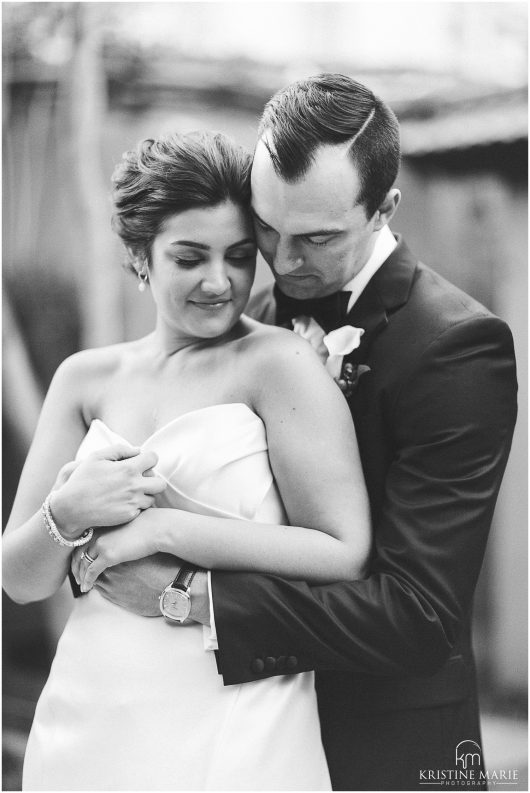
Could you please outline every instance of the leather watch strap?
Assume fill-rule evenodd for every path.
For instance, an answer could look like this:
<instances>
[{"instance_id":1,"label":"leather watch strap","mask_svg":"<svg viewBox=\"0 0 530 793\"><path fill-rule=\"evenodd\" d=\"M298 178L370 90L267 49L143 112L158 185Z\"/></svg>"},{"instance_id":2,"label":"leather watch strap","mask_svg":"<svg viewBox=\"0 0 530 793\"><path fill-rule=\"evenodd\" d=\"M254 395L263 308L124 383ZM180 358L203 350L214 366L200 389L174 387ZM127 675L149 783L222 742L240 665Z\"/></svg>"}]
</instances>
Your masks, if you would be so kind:
<instances>
[{"instance_id":1,"label":"leather watch strap","mask_svg":"<svg viewBox=\"0 0 530 793\"><path fill-rule=\"evenodd\" d=\"M179 569L179 570L176 576L170 585L173 588L177 588L183 591L187 591L191 585L193 579L195 575L198 570L195 568L191 568L184 566Z\"/></svg>"}]
</instances>

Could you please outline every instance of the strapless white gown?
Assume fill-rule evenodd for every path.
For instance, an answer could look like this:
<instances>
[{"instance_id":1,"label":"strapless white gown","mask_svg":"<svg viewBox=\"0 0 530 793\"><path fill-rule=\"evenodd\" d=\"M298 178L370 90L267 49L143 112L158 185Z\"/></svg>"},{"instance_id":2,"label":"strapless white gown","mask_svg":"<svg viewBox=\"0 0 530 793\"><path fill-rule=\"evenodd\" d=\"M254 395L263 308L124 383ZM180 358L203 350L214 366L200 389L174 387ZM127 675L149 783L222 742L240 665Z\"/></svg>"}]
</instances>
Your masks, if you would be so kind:
<instances>
[{"instance_id":1,"label":"strapless white gown","mask_svg":"<svg viewBox=\"0 0 530 793\"><path fill-rule=\"evenodd\" d=\"M321 738L312 673L281 676L225 688L213 652L204 650L203 627L170 625L161 618L138 617L104 599L95 589L76 600L58 647L47 683L39 700L25 756L23 790L331 790ZM169 483L156 505L182 508L193 512L275 523L285 522L284 510L269 467L265 428L260 418L241 402L200 409L179 417L153 434L142 447L158 453L157 471ZM94 420L79 450L78 459L97 449L122 439L99 420Z\"/></svg>"}]
</instances>

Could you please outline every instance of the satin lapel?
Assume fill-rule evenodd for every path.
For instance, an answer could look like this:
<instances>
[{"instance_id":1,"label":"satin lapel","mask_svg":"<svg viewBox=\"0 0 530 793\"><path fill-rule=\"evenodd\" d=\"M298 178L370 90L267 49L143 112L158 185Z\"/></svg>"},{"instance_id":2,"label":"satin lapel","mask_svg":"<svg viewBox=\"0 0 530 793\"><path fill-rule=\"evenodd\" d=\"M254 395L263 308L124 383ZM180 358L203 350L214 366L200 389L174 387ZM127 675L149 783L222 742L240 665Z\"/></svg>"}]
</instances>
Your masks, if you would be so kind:
<instances>
[{"instance_id":1,"label":"satin lapel","mask_svg":"<svg viewBox=\"0 0 530 793\"><path fill-rule=\"evenodd\" d=\"M418 262L398 234L398 244L390 256L373 276L348 315L348 320L350 324L356 327L364 328L365 332L362 336L360 346L351 354L346 356L346 360L354 364L365 363L370 346L376 337L388 324L388 315L399 308L407 302Z\"/></svg>"},{"instance_id":2,"label":"satin lapel","mask_svg":"<svg viewBox=\"0 0 530 793\"><path fill-rule=\"evenodd\" d=\"M388 324L387 311L372 280L370 281L352 309L348 316L348 321L352 326L365 329L359 347L346 357L346 361L356 364L364 362L370 346L373 340Z\"/></svg>"}]
</instances>

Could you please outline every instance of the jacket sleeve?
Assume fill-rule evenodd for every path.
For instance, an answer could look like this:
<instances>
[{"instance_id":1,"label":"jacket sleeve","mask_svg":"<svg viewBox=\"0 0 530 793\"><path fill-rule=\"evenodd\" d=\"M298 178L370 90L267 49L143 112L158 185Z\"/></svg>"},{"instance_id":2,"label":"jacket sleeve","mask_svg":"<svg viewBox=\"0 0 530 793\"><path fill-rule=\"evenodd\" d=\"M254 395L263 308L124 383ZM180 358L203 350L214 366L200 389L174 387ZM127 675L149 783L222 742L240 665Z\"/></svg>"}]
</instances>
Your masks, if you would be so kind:
<instances>
[{"instance_id":1,"label":"jacket sleeve","mask_svg":"<svg viewBox=\"0 0 530 793\"><path fill-rule=\"evenodd\" d=\"M432 673L446 661L469 614L495 505L510 447L516 415L516 378L512 337L506 325L495 317L474 317L448 329L426 348L387 406L388 430L392 437L393 457L387 472L383 503L374 531L374 554L369 577L359 581L311 587L302 582L255 574L216 572L211 577L219 649L218 665L226 685L292 671L337 670L389 677ZM290 659L291 666L256 664L257 659Z\"/></svg>"}]
</instances>

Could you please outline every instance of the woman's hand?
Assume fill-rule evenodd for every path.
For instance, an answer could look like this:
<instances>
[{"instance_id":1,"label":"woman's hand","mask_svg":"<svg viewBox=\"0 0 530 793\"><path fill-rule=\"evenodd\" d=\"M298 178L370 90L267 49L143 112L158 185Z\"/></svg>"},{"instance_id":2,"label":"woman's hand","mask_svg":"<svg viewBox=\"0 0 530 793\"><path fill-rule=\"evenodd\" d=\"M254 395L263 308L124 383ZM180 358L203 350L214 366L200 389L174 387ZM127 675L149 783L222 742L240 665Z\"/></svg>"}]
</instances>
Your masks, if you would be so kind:
<instances>
[{"instance_id":1,"label":"woman's hand","mask_svg":"<svg viewBox=\"0 0 530 793\"><path fill-rule=\"evenodd\" d=\"M152 471L158 459L154 452L145 451L123 444L115 444L97 451L78 463L69 463L61 469L51 498L51 510L60 532L68 539L77 537L90 527L114 526L129 522L138 516L140 512L153 506L154 496L165 489L167 483Z\"/></svg>"},{"instance_id":2,"label":"woman's hand","mask_svg":"<svg viewBox=\"0 0 530 793\"><path fill-rule=\"evenodd\" d=\"M55 491L59 489L67 482L74 470L80 465L80 461L73 461L66 464L60 469L55 482L52 488L51 492Z\"/></svg>"},{"instance_id":3,"label":"woman's hand","mask_svg":"<svg viewBox=\"0 0 530 793\"><path fill-rule=\"evenodd\" d=\"M95 534L93 538L88 545L75 549L72 558L71 568L75 578L84 593L91 589L98 576L105 570L121 563L137 560L155 554L160 550L156 543L156 533L152 520L154 509L146 509L133 520L123 525L111 528L104 532ZM87 560L86 555L95 561Z\"/></svg>"}]
</instances>

